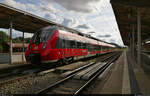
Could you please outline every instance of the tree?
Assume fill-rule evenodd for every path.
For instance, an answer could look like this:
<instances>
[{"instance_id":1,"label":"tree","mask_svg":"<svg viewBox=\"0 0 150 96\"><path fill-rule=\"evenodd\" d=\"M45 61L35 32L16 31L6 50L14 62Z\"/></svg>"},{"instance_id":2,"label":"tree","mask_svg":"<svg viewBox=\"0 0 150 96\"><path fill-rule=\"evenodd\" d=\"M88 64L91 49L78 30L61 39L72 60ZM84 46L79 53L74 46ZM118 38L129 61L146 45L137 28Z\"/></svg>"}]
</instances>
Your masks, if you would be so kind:
<instances>
[{"instance_id":1,"label":"tree","mask_svg":"<svg viewBox=\"0 0 150 96\"><path fill-rule=\"evenodd\" d=\"M23 38L21 37L17 37L13 39L13 43L22 43Z\"/></svg>"},{"instance_id":2,"label":"tree","mask_svg":"<svg viewBox=\"0 0 150 96\"><path fill-rule=\"evenodd\" d=\"M4 46L0 45L0 52L3 52L3 47Z\"/></svg>"},{"instance_id":3,"label":"tree","mask_svg":"<svg viewBox=\"0 0 150 96\"><path fill-rule=\"evenodd\" d=\"M2 44L4 42L8 42L9 41L9 37L4 31L0 31L0 44Z\"/></svg>"},{"instance_id":4,"label":"tree","mask_svg":"<svg viewBox=\"0 0 150 96\"><path fill-rule=\"evenodd\" d=\"M5 32L1 31L0 32L0 52L4 51L3 50L3 45L4 43L9 41L9 37Z\"/></svg>"},{"instance_id":5,"label":"tree","mask_svg":"<svg viewBox=\"0 0 150 96\"><path fill-rule=\"evenodd\" d=\"M29 42L31 38L29 37L24 39L25 43L29 43Z\"/></svg>"}]
</instances>

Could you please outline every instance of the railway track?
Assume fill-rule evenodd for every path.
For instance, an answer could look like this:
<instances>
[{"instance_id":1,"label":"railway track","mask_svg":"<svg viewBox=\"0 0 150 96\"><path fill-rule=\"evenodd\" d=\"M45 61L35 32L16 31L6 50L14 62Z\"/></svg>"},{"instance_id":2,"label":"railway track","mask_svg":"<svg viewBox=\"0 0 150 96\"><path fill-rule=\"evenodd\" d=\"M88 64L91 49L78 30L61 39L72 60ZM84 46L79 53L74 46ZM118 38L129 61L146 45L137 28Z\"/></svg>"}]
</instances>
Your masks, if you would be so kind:
<instances>
[{"instance_id":1,"label":"railway track","mask_svg":"<svg viewBox=\"0 0 150 96\"><path fill-rule=\"evenodd\" d=\"M43 71L38 71L40 72L36 72L34 73L21 76L6 80L0 82L0 87L5 86L7 86L9 83L10 85L16 82L21 82L19 81L24 80L31 77L32 78L34 78L38 76L38 74L42 72ZM67 74L71 77L66 76L69 78L71 78L72 74L76 73L77 72L90 66L94 65L94 63L89 63L91 64L85 64L85 66L83 66L72 71L73 72L68 71L69 74ZM110 58L113 57L111 56L115 54L114 52L112 55L107 57L106 55L107 58L103 58L102 62L103 61L104 62ZM60 80L60 79L61 78L57 79L55 80ZM53 79L52 77L52 80L53 81L56 81L54 80ZM105 56L104 55L104 57L105 57ZM60 76L59 75L59 77L60 77ZM81 80L81 82L82 82L82 81ZM4 90L4 92L5 92L5 91ZM0 91L0 93L1 93L1 92Z\"/></svg>"},{"instance_id":2,"label":"railway track","mask_svg":"<svg viewBox=\"0 0 150 96\"><path fill-rule=\"evenodd\" d=\"M32 64L25 64L27 65L20 66L16 66L8 68L1 69L0 74L0 81L7 79L12 78L15 76L15 77L19 74L20 77L22 75L20 74L24 75L22 73L24 72L25 75L25 72L23 71L27 71L26 72L29 70L35 70L37 69L32 66L30 65ZM44 70L49 69L57 67L61 67L59 66L50 67L46 66L40 66L46 69ZM86 61L83 59L79 60L77 60L73 62L73 63L81 61ZM107 56L111 53L107 54L105 55ZM94 58L90 58L88 59L92 59Z\"/></svg>"},{"instance_id":3,"label":"railway track","mask_svg":"<svg viewBox=\"0 0 150 96\"><path fill-rule=\"evenodd\" d=\"M31 64L27 64L22 66L18 66L7 68L1 69L0 74L0 81L6 79L8 76L10 78L11 77L21 73L22 72L28 69L29 69L33 68L31 66Z\"/></svg>"},{"instance_id":4,"label":"railway track","mask_svg":"<svg viewBox=\"0 0 150 96\"><path fill-rule=\"evenodd\" d=\"M107 67L111 65L113 61L114 62L120 55L120 53L116 53L118 54L113 54L112 56L108 57L103 60L104 61L106 62L107 60L107 63L103 63L102 65L96 63L95 65L95 63L91 63L84 67L79 68L71 72L68 72L61 75L64 77L66 77L56 82L51 85L50 85L47 87L36 92L34 93L37 94L75 94L73 95L79 94L92 82L102 73L107 69ZM88 71L86 72L81 70L88 70L85 68L89 68L90 70L89 72ZM76 74L82 74L83 72L84 74L85 72L84 76L79 76ZM97 71L93 72L92 70L94 69ZM82 79L81 81L81 78L82 77L85 77L83 78ZM90 73L93 73L94 74L90 74ZM93 66L93 68L90 67ZM87 73L89 73L89 74L86 74Z\"/></svg>"},{"instance_id":5,"label":"railway track","mask_svg":"<svg viewBox=\"0 0 150 96\"><path fill-rule=\"evenodd\" d=\"M32 64L28 64L26 65L20 66L8 68L1 69L0 76L0 81L7 80L11 78L18 77L16 76L21 76L22 74L22 76L28 73L27 72L27 71L34 70L35 70L36 73L36 71L39 72L38 70L39 70L41 69L35 68L32 66L30 65ZM56 66L53 67L48 67L48 68L43 66L43 68L46 68L41 70L42 72L42 70L46 70L51 69L56 67ZM83 61L81 60L86 61L83 59L79 60L77 60L72 63L76 62ZM109 54L106 54L107 57ZM90 58L88 59L92 59L94 58ZM59 67L61 66L57 66L58 67Z\"/></svg>"}]
</instances>

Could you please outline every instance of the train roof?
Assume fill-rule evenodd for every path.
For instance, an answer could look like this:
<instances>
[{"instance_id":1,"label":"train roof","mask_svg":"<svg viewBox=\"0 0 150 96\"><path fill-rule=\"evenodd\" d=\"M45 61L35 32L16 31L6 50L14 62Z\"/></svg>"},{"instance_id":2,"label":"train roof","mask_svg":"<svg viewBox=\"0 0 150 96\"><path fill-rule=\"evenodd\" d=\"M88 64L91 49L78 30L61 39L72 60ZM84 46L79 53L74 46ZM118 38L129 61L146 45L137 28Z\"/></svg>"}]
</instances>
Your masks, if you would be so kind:
<instances>
[{"instance_id":1,"label":"train roof","mask_svg":"<svg viewBox=\"0 0 150 96\"><path fill-rule=\"evenodd\" d=\"M55 28L55 29L60 31L63 35L65 35L66 38L70 40L75 40L79 42L90 43L96 45L100 45L112 47L117 47L114 45L109 43L98 39L89 35L83 33L81 34L77 34L82 32L80 32L76 30L70 30L63 28L65 27L52 26L48 26L44 28L41 29L44 29ZM70 37L71 35L71 39ZM75 32L76 31L78 32Z\"/></svg>"},{"instance_id":2,"label":"train roof","mask_svg":"<svg viewBox=\"0 0 150 96\"><path fill-rule=\"evenodd\" d=\"M90 38L86 36L82 36L77 34L72 34L74 33L69 32L66 30L58 29L60 33L64 35L67 39L71 40L75 40L79 42L90 43L96 45L100 45L112 47L116 47L114 45L104 42L98 39Z\"/></svg>"}]
</instances>

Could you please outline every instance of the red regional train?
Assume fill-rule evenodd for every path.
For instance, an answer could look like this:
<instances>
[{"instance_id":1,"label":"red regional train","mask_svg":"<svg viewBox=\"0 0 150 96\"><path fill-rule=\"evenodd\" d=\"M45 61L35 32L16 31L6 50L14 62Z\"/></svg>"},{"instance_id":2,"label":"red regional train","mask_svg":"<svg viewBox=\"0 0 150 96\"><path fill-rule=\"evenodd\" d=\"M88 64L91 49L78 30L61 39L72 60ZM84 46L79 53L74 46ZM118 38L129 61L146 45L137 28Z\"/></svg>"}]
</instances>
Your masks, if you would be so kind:
<instances>
[{"instance_id":1,"label":"red regional train","mask_svg":"<svg viewBox=\"0 0 150 96\"><path fill-rule=\"evenodd\" d=\"M101 41L95 39L95 40L87 36L76 34L78 33L69 32L70 30L69 31L61 28L52 26L48 26L48 27L43 28L36 32L31 39L29 43L29 45L26 51L25 55L27 62L29 62L33 64L42 63L47 63L58 62L62 64L63 63L67 63L68 61L72 61L76 59L84 58L88 57L105 53L110 52L111 52L114 50L115 46Z\"/></svg>"}]
</instances>

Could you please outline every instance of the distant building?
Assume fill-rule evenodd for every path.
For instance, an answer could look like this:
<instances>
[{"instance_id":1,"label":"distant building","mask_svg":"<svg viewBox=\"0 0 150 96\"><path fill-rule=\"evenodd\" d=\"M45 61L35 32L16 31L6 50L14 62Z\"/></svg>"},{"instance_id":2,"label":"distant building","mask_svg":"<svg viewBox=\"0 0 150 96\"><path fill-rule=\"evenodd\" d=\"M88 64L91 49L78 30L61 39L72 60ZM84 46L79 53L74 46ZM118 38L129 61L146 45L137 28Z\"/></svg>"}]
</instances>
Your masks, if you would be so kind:
<instances>
[{"instance_id":1,"label":"distant building","mask_svg":"<svg viewBox=\"0 0 150 96\"><path fill-rule=\"evenodd\" d=\"M143 45L143 49L146 51L150 51L149 47L150 49L150 42L144 42Z\"/></svg>"},{"instance_id":2,"label":"distant building","mask_svg":"<svg viewBox=\"0 0 150 96\"><path fill-rule=\"evenodd\" d=\"M22 52L23 50L23 44L21 43L12 43L13 52ZM4 43L3 46L3 52L9 52L10 47L10 43ZM24 50L25 52L28 46L28 44L24 44Z\"/></svg>"}]
</instances>

